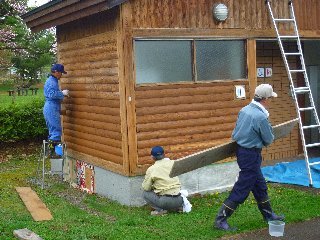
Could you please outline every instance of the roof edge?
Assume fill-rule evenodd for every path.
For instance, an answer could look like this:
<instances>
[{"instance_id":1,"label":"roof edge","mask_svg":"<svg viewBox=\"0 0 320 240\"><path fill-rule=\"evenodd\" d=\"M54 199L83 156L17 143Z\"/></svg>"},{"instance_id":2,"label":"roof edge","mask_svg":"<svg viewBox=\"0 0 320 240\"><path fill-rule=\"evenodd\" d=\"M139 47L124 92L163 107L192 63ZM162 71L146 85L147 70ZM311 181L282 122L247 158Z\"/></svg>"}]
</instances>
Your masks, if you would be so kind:
<instances>
[{"instance_id":1,"label":"roof edge","mask_svg":"<svg viewBox=\"0 0 320 240\"><path fill-rule=\"evenodd\" d=\"M24 19L32 15L45 9L55 5L63 1L64 0L52 0L45 4L35 8L22 15L21 16L22 19Z\"/></svg>"}]
</instances>

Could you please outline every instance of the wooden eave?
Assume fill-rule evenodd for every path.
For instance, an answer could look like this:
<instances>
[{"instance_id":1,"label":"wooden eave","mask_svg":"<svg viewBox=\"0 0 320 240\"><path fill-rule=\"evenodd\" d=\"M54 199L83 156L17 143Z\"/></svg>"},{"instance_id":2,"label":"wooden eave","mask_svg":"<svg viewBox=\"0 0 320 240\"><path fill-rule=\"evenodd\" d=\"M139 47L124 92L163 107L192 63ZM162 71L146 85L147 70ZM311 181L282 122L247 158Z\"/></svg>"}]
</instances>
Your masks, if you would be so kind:
<instances>
[{"instance_id":1,"label":"wooden eave","mask_svg":"<svg viewBox=\"0 0 320 240\"><path fill-rule=\"evenodd\" d=\"M36 8L21 16L25 23L30 28L32 32L37 32L51 27L60 25L82 18L107 10L120 4L128 0L54 0L37 8Z\"/></svg>"}]
</instances>

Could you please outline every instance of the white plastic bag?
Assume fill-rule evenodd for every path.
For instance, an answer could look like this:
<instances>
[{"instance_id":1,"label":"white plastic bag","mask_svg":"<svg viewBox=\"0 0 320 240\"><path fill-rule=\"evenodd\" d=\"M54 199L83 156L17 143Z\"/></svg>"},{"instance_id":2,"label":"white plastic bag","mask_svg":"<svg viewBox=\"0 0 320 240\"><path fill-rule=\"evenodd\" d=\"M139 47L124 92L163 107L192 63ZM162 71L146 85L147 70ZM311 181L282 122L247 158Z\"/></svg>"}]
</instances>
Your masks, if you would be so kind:
<instances>
[{"instance_id":1,"label":"white plastic bag","mask_svg":"<svg viewBox=\"0 0 320 240\"><path fill-rule=\"evenodd\" d=\"M192 205L187 198L188 194L188 191L186 190L181 190L180 192L183 199L183 212L189 213L189 211L190 213L192 209Z\"/></svg>"}]
</instances>

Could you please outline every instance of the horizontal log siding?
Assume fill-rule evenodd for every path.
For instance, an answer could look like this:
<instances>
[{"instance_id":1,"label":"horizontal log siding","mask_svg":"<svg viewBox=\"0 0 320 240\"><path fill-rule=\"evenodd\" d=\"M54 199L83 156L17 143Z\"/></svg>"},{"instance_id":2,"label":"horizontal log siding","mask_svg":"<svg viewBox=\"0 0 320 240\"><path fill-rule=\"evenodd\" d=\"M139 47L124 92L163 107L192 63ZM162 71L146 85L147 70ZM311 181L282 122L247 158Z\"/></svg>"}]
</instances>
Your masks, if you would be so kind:
<instances>
[{"instance_id":1,"label":"horizontal log siding","mask_svg":"<svg viewBox=\"0 0 320 240\"><path fill-rule=\"evenodd\" d=\"M69 89L71 97L66 99L63 106L66 110L66 114L63 118L63 129L64 138L71 153L75 156L85 156L85 158L78 159L104 168L118 172L123 168L122 135L121 130L120 107L119 77L117 43L116 15L114 10L107 13L98 14L80 21L61 26L58 30L58 35L59 43L58 47L59 53L59 61L64 64L68 74L64 75L61 81L62 89ZM116 165L120 167L113 167L109 167Z\"/></svg>"},{"instance_id":2,"label":"horizontal log siding","mask_svg":"<svg viewBox=\"0 0 320 240\"><path fill-rule=\"evenodd\" d=\"M164 146L168 156L174 159L209 148L230 140L231 135L237 116L239 110L248 103L248 100L235 100L234 95L234 85L239 84L245 84L248 93L249 88L247 80L238 82L225 82L189 84L179 84L144 86L140 86L136 87L136 108L138 153L138 164L140 165L152 163L150 156L150 148L156 145Z\"/></svg>"},{"instance_id":3,"label":"horizontal log siding","mask_svg":"<svg viewBox=\"0 0 320 240\"><path fill-rule=\"evenodd\" d=\"M269 110L270 116L270 121L274 125L293 119L297 117L294 102L290 94L289 85L290 85L283 60L277 42L257 42L257 67L271 67L273 70L273 75L269 78L258 78L258 84L265 83L271 84L278 95L278 97L273 99ZM268 147L263 150L263 154L264 160L272 160L283 159L295 156L298 154L299 142L299 132L298 127L296 127L287 137L277 140Z\"/></svg>"},{"instance_id":4,"label":"horizontal log siding","mask_svg":"<svg viewBox=\"0 0 320 240\"><path fill-rule=\"evenodd\" d=\"M267 30L271 29L271 24L267 7L264 0L177 0L173 1L167 0L135 0L131 1L132 10L133 28L169 28L226 29L240 29ZM320 1L316 0L295 0L294 5L297 19L300 30L320 30L320 24L317 19L317 15L320 10ZM222 23L218 23L214 21L212 13L212 8L215 3L223 3L227 5L229 9L229 16L226 21ZM275 16L289 17L289 10L288 1L272 1ZM280 29L287 29L287 27L281 26Z\"/></svg>"}]
</instances>

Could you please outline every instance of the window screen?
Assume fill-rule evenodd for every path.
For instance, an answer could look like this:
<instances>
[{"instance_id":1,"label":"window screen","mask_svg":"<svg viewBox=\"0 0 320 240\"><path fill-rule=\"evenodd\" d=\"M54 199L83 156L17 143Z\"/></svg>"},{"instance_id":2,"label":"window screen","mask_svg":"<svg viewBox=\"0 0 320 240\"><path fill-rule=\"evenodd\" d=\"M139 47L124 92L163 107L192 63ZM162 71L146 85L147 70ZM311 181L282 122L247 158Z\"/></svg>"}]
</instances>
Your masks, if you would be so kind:
<instances>
[{"instance_id":1,"label":"window screen","mask_svg":"<svg viewBox=\"0 0 320 240\"><path fill-rule=\"evenodd\" d=\"M246 60L245 45L245 41L239 40L197 40L195 44L196 54L196 63L197 79L198 81L205 80L229 80L242 79L246 78Z\"/></svg>"},{"instance_id":2,"label":"window screen","mask_svg":"<svg viewBox=\"0 0 320 240\"><path fill-rule=\"evenodd\" d=\"M192 60L191 41L148 40L137 40L135 43L135 52L136 74L136 81L138 84L149 83L165 83L183 81L192 81Z\"/></svg>"}]
</instances>

